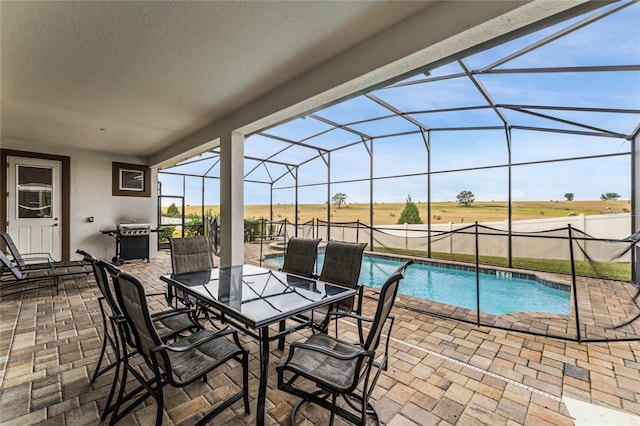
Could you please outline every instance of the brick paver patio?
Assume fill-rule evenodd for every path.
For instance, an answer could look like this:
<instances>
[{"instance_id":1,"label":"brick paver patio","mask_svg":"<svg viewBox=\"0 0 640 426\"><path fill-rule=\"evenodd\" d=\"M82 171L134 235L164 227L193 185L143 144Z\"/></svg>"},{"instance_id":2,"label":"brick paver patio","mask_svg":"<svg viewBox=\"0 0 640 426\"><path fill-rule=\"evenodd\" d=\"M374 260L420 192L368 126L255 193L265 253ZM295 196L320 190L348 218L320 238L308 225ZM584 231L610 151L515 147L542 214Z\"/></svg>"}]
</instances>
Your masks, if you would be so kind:
<instances>
[{"instance_id":1,"label":"brick paver patio","mask_svg":"<svg viewBox=\"0 0 640 426\"><path fill-rule=\"evenodd\" d=\"M396 319L391 344L390 367L381 377L373 396L383 423L391 425L481 425L549 424L572 425L573 421L562 398L568 397L640 416L640 342L579 343L484 327L432 316L409 309L416 302L402 295L394 309ZM114 373L105 374L92 386L90 381L101 346L101 320L97 300L99 292L92 276L79 276L63 281L56 296L50 287L6 297L0 301L0 422L4 425L25 425L36 424L69 425L98 424ZM164 424L192 424L226 395L237 390L241 368L237 365L210 376L207 383L198 381L182 389L166 388ZM288 424L290 411L297 400L276 389L275 367L288 352L278 350L273 343L267 406L267 424ZM163 291L165 287L158 277L171 269L169 256L164 252L150 262L132 262L122 267L137 275L151 291ZM252 415L245 415L240 402L214 420L216 424L255 424L255 402L252 398ZM155 417L155 403L150 399L120 423L127 425L149 425ZM244 335L241 342L251 353L250 391L253 397L258 393L258 344ZM318 408L305 406L298 420L299 424L318 424L326 420L326 414ZM600 300L592 305L594 321L629 301ZM372 314L375 304L375 290L367 290L364 312ZM164 298L153 298L151 309L164 309ZM294 334L287 337L287 343L303 338L303 334ZM355 327L347 323L340 328L354 334ZM633 327L627 333L638 333Z\"/></svg>"}]
</instances>

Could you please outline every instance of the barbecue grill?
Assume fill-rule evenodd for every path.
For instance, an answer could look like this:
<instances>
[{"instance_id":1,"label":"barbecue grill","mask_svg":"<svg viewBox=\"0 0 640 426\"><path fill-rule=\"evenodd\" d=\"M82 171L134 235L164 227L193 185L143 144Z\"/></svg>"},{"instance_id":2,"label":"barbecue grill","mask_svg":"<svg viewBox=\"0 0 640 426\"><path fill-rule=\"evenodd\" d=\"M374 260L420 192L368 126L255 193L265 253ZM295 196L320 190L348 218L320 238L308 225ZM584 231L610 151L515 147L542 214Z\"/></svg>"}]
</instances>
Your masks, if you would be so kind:
<instances>
[{"instance_id":1,"label":"barbecue grill","mask_svg":"<svg viewBox=\"0 0 640 426\"><path fill-rule=\"evenodd\" d=\"M112 230L100 231L104 234L108 234L112 236L116 239L116 254L112 259L112 263L118 266L122 265L125 260L146 259L149 263L149 238L152 231L150 223L142 223L133 222L129 223L121 223L117 224L116 229Z\"/></svg>"}]
</instances>

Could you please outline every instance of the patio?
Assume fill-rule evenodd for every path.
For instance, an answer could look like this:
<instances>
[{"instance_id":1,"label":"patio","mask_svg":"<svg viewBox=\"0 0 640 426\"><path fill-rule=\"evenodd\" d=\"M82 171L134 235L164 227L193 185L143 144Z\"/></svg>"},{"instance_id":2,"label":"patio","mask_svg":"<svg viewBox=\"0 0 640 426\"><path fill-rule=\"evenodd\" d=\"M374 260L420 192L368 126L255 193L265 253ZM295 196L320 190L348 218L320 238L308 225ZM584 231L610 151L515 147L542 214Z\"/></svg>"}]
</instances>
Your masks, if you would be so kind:
<instances>
[{"instance_id":1,"label":"patio","mask_svg":"<svg viewBox=\"0 0 640 426\"><path fill-rule=\"evenodd\" d=\"M408 296L400 296L394 311L396 318L391 344L390 368L381 378L373 396L384 423L392 425L431 424L575 424L563 397L588 402L638 416L640 412L640 344L636 342L594 343L583 344L494 329L480 328L464 323L430 316L400 307L412 303ZM4 298L0 303L2 351L0 385L0 420L5 425L52 424L97 424L113 374L105 374L92 386L90 380L100 349L101 322L97 299L99 293L92 276L77 276L63 281L57 296L49 288ZM225 394L236 391L240 376L239 367L209 378L208 383L197 382L181 390L167 388L164 424L192 424ZM288 425L290 412L295 401L275 388L275 367L288 350L278 352L274 343L267 396L267 423ZM242 335L243 343L250 352L250 386L252 397L252 414L246 417L239 403L218 417L220 424L253 424L255 420L255 397L257 393L258 347L256 340ZM123 268L139 276L151 291L164 291L165 286L157 277L171 270L169 254L162 252L150 262L128 262ZM148 424L155 416L155 404L148 401L120 424ZM324 411L307 406L298 421L303 424L319 424L326 418ZM594 316L607 313L607 306L619 306L623 301L604 299L604 303L594 304ZM365 313L371 313L375 302L371 297L366 297ZM246 249L248 262L256 262L257 258L249 245ZM151 301L152 310L164 308L164 299ZM607 422L625 421L607 414ZM287 343L300 339L300 334L287 337ZM372 290L366 290L365 296L375 296ZM348 324L343 330L357 330ZM576 414L587 416L587 410Z\"/></svg>"}]
</instances>

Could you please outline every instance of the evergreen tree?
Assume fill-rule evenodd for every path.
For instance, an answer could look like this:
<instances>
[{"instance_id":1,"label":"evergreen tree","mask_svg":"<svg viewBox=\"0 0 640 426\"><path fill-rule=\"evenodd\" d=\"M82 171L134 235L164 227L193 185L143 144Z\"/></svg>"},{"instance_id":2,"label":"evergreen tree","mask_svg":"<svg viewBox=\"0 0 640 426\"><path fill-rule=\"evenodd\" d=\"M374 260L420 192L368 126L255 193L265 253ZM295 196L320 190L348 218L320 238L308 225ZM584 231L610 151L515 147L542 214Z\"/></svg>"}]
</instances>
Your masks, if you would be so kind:
<instances>
[{"instance_id":1,"label":"evergreen tree","mask_svg":"<svg viewBox=\"0 0 640 426\"><path fill-rule=\"evenodd\" d=\"M181 215L179 210L175 204L176 203L172 203L167 209L166 217L180 217Z\"/></svg>"},{"instance_id":2,"label":"evergreen tree","mask_svg":"<svg viewBox=\"0 0 640 426\"><path fill-rule=\"evenodd\" d=\"M423 223L420 217L418 208L416 204L412 200L410 194L409 194L406 200L406 203L398 221L398 224L405 224L403 223L412 224L421 224Z\"/></svg>"}]
</instances>

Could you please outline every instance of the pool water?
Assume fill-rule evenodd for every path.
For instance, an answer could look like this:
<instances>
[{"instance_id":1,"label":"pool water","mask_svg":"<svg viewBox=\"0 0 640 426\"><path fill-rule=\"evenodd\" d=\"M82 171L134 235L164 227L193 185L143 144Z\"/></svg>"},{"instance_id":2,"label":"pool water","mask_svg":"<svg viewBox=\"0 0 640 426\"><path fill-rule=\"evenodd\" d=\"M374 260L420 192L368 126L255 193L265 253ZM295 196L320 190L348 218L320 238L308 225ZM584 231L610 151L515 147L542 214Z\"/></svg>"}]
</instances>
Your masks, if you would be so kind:
<instances>
[{"instance_id":1,"label":"pool water","mask_svg":"<svg viewBox=\"0 0 640 426\"><path fill-rule=\"evenodd\" d=\"M569 314L570 292L548 287L532 280L497 276L493 274L480 273L480 312L501 315L513 312L543 312L559 314ZM399 293L470 309L477 310L476 284L476 271L458 270L419 263L415 263L408 268L405 279L401 281ZM364 284L373 287L381 287L386 279L402 262L394 259L364 255L359 281ZM284 255L268 259L269 263L282 266ZM318 254L317 270L321 271L324 254Z\"/></svg>"}]
</instances>

